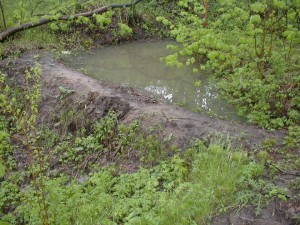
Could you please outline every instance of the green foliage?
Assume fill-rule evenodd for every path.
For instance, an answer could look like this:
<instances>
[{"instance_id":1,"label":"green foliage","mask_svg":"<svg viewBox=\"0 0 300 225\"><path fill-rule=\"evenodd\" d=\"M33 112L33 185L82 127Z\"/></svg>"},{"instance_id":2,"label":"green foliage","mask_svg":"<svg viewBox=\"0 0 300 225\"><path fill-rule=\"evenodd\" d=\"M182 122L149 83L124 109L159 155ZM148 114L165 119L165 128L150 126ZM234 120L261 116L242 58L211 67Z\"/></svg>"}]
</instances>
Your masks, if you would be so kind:
<instances>
[{"instance_id":1,"label":"green foliage","mask_svg":"<svg viewBox=\"0 0 300 225\"><path fill-rule=\"evenodd\" d=\"M93 17L95 18L96 22L99 26L101 29L105 29L106 28L110 25L112 21L112 17L113 15L112 11L107 11L109 12L106 12L102 14L98 15L94 14Z\"/></svg>"},{"instance_id":2,"label":"green foliage","mask_svg":"<svg viewBox=\"0 0 300 225\"><path fill-rule=\"evenodd\" d=\"M37 62L34 67L25 70L24 85L21 89L20 94L17 88L11 88L8 84L3 74L1 72L1 81L0 85L1 89L1 105L3 105L0 114L1 122L0 126L5 132L1 131L0 150L0 160L5 159L5 166L8 171L9 176L5 176L6 179L1 183L1 213L4 213L9 208L15 209L20 203L21 194L18 183L21 179L20 175L14 171L17 167L13 155L15 152L10 144L9 133L13 131L17 142L20 142L26 151L24 153L28 159L28 172L32 177L35 195L35 200L38 204L40 212L39 215L45 225L47 222L47 208L45 203L44 180L43 174L44 160L37 138L37 130L36 123L38 112L38 105L40 97L40 85L41 67ZM2 217L13 223L14 218L10 213ZM2 123L2 117L7 119L9 122L8 124ZM9 128L13 125L13 129Z\"/></svg>"},{"instance_id":3,"label":"green foliage","mask_svg":"<svg viewBox=\"0 0 300 225\"><path fill-rule=\"evenodd\" d=\"M288 134L285 138L285 145L286 143L288 147L293 147L291 148L299 147L300 145L300 139L299 141L300 133L300 126L290 126L288 130Z\"/></svg>"},{"instance_id":4,"label":"green foliage","mask_svg":"<svg viewBox=\"0 0 300 225\"><path fill-rule=\"evenodd\" d=\"M288 199L287 191L261 179L264 169L264 164L271 157L267 151L272 149L275 143L271 140L266 140L262 150L256 155L260 162L256 162L243 151L236 151L220 144L212 143L208 146L197 139L188 150L181 151L175 146L170 146L171 136L165 138L161 137L162 126L154 126L144 130L138 121L127 124L120 124L115 114L111 112L88 128L77 126L76 132L70 133L68 129L69 124L81 117L75 110L66 109L61 112L55 128L60 128L58 132L47 129L38 129L36 125L40 93L39 82L41 69L38 64L25 72L26 88L14 89L7 84L6 76L0 72L0 223L21 224L207 224L212 216L226 212L234 207L254 204L257 214L271 198ZM183 46L168 46L176 51L173 55L166 57L166 63L172 66L194 66L195 74L199 69L214 71L224 96L239 107L240 113L246 116L250 122L269 128L290 126L285 142L291 148L299 148L299 98L299 58L297 54L299 42L299 1L249 1L249 7L243 2L235 0L211 1L207 28L203 28L204 19L200 16L205 10L201 1L187 0L175 1L169 0L159 1L153 0L146 3L149 8L140 7L145 11L149 10L144 17L157 17L157 21L143 24L145 30L165 33L166 29L171 29L171 34ZM108 3L104 1L13 1L3 0L9 27L29 20L33 21L40 17L35 13L41 13L53 17L81 12ZM76 26L83 30L107 29L113 20L113 13L109 11L101 15L95 15L89 19L82 17L75 21L51 23L50 27L55 34L62 32L72 33L69 26ZM109 160L121 159L140 160L144 167L130 173L125 173L114 167L101 167L95 162L103 155ZM20 149L11 143L12 138L25 149L31 165L21 167L22 171L16 172L17 166L13 156ZM120 19L116 37L127 37L132 36L133 30ZM60 107L64 105L73 91L60 86L59 91ZM294 182L293 187L297 189L300 182ZM72 36L69 41L76 40L76 35ZM154 7L157 3L164 7ZM153 30L153 24L159 25ZM197 81L196 86L202 85Z\"/></svg>"},{"instance_id":5,"label":"green foliage","mask_svg":"<svg viewBox=\"0 0 300 225\"><path fill-rule=\"evenodd\" d=\"M168 224L206 224L211 216L226 212L234 207L250 204L255 204L258 213L264 204L272 198L288 199L285 191L261 179L265 167L247 156L247 152L234 150L227 145L212 143L208 146L196 139L187 150L182 151L170 143L172 136L161 137L163 126L154 126L143 129L140 122L134 121L129 124L121 124L114 113L110 112L100 120L95 122L87 129L79 126L77 132L68 132L63 135L48 128L40 129L36 125L40 92L39 83L41 69L38 64L33 68L27 69L25 79L27 83L20 93L23 98L16 98L20 94L7 84L4 75L1 76L1 104L0 125L0 156L6 169L5 177L0 178L0 206L1 220L13 224ZM22 134L22 140L16 140L28 151L29 165L21 167L19 172L7 162L14 153L10 140L13 131L14 138ZM101 156L105 156L108 160L123 159L141 160L145 166L128 174L116 167L99 166L97 160ZM58 100L62 107L73 91L60 86ZM73 109L73 113L65 116L78 117ZM14 121L8 125L7 121Z\"/></svg>"},{"instance_id":6,"label":"green foliage","mask_svg":"<svg viewBox=\"0 0 300 225\"><path fill-rule=\"evenodd\" d=\"M248 188L249 182L256 186L256 180L262 172L260 165L249 161L246 156L232 158L239 152L233 153L219 145L204 146L202 142L196 141L183 157L176 155L154 167L149 169L141 168L138 172L116 176L113 169L105 168L89 177L86 181L79 183L65 176L46 181L47 200L51 224L71 224L75 223L82 224L116 224L120 223L135 224L198 224L205 223L208 217L216 213L225 212L228 208L240 203L242 195L250 201L255 196L254 192L251 197L241 194L247 192L252 193L252 190ZM25 202L15 210L28 224L40 224L38 215L39 211L38 206L35 202ZM279 192L266 188L269 193L268 197L277 196ZM31 199L33 194L31 189L27 187L26 198Z\"/></svg>"},{"instance_id":7,"label":"green foliage","mask_svg":"<svg viewBox=\"0 0 300 225\"><path fill-rule=\"evenodd\" d=\"M147 131L142 130L140 123L136 121L126 125L122 124L118 124L118 120L113 112L109 112L106 116L99 121L96 121L91 127L88 136L84 130L83 134L76 137L69 134L66 138L54 147L54 152L59 155L59 161L64 164L73 163L81 163L87 161L92 158L96 158L102 154L108 154L112 157L122 156L130 154L137 154L145 164L153 165L158 163L158 161L164 158L174 150L169 148L169 142L171 138L164 140L160 137L158 128Z\"/></svg>"},{"instance_id":8,"label":"green foliage","mask_svg":"<svg viewBox=\"0 0 300 225\"><path fill-rule=\"evenodd\" d=\"M117 124L116 118L113 114L109 114L111 115L104 118L99 122L97 122L93 125L91 134L86 136L80 137L72 137L72 135L67 136L64 141L62 141L55 147L54 152L60 154L59 161L63 163L67 163L71 161L76 162L81 162L87 157L95 153L106 151L106 147L108 147L110 142L110 138L114 135L114 130ZM72 138L75 140L71 142Z\"/></svg>"},{"instance_id":9,"label":"green foliage","mask_svg":"<svg viewBox=\"0 0 300 225\"><path fill-rule=\"evenodd\" d=\"M14 95L13 90L7 85L6 84L6 79L3 73L0 72L0 165L1 169L0 176L4 176L5 170L9 169L13 169L16 165L15 161L12 156L13 149L11 145L10 144L10 135L8 131L8 128L9 122L14 122L12 121L17 119L14 117L10 120L9 121L6 117L14 114L18 114L19 113L15 112L15 107L17 104L16 95Z\"/></svg>"},{"instance_id":10,"label":"green foliage","mask_svg":"<svg viewBox=\"0 0 300 225\"><path fill-rule=\"evenodd\" d=\"M15 181L18 180L13 177L8 178L0 183L0 204L1 220L11 222L11 224L15 224L16 220L15 216L12 212L7 213L3 213L9 208L15 209L18 205L19 205L22 200L22 196L23 196L18 186Z\"/></svg>"},{"instance_id":11,"label":"green foliage","mask_svg":"<svg viewBox=\"0 0 300 225\"><path fill-rule=\"evenodd\" d=\"M119 34L121 37L130 36L131 36L133 32L132 28L131 28L127 25L123 23L118 23L119 29Z\"/></svg>"},{"instance_id":12,"label":"green foliage","mask_svg":"<svg viewBox=\"0 0 300 225\"><path fill-rule=\"evenodd\" d=\"M109 6L112 4L125 3L120 0L103 0L99 1L93 0L85 1L87 0L74 0L60 1L52 0L48 1L42 0L31 0L29 1L19 0L11 2L7 0L2 1L6 23L8 28L29 22L36 22L44 18L54 20L46 26L43 26L27 30L16 34L13 42L24 49L24 43L28 48L38 46L53 47L53 43L57 47L77 48L84 47L90 47L95 40L102 38L103 32L118 33L118 36L113 36L111 42L121 37L128 37L132 35L133 31L128 22L128 14L127 9L121 9L116 14L113 10L109 10L101 14L94 14L90 17L80 16L75 19L74 15L85 12L91 11L104 6ZM59 17L64 15L66 16L70 15L69 20L58 20ZM123 14L127 16L126 25L122 23L122 18ZM131 9L130 17L136 17L136 13L132 13L136 9ZM2 21L0 19L0 27L4 26ZM118 17L118 13L121 15Z\"/></svg>"},{"instance_id":13,"label":"green foliage","mask_svg":"<svg viewBox=\"0 0 300 225\"><path fill-rule=\"evenodd\" d=\"M32 0L28 1L20 0L12 2L7 0L3 0L3 6L5 11L5 15L7 20L8 27L30 21L40 18L40 15L52 16L53 17L63 15L74 14L79 12L77 10L87 8L92 6L96 6L97 3L94 1L77 1L73 0L63 1L51 1L41 0L43 1Z\"/></svg>"},{"instance_id":14,"label":"green foliage","mask_svg":"<svg viewBox=\"0 0 300 225\"><path fill-rule=\"evenodd\" d=\"M5 132L0 130L0 177L3 177L5 174L6 169L11 169L15 167L15 162L12 156L12 152L13 150L11 144L10 146L10 141L9 139L10 135L9 134Z\"/></svg>"},{"instance_id":15,"label":"green foliage","mask_svg":"<svg viewBox=\"0 0 300 225\"><path fill-rule=\"evenodd\" d=\"M257 154L258 161L259 159L261 162L265 162L269 160L270 158L270 156L268 152L266 151L259 151Z\"/></svg>"},{"instance_id":16,"label":"green foliage","mask_svg":"<svg viewBox=\"0 0 300 225\"><path fill-rule=\"evenodd\" d=\"M263 143L263 148L267 150L271 150L276 144L276 140L271 138L267 139L266 138L264 142Z\"/></svg>"},{"instance_id":17,"label":"green foliage","mask_svg":"<svg viewBox=\"0 0 300 225\"><path fill-rule=\"evenodd\" d=\"M3 162L2 161L1 159L0 164L0 178L4 177L5 175L5 169L6 169Z\"/></svg>"},{"instance_id":18,"label":"green foliage","mask_svg":"<svg viewBox=\"0 0 300 225\"><path fill-rule=\"evenodd\" d=\"M299 106L299 53L300 34L299 29L299 18L300 6L298 1L250 1L249 5L243 2L235 0L231 1L225 0L209 2L208 26L204 27L205 19L200 16L205 10L204 6L200 1L179 1L177 11L179 15L177 19L166 16L160 16L156 19L169 28L172 36L183 46L173 54L165 58L167 64L173 66L193 65L197 71L199 69L213 71L225 98L238 107L239 112L251 122L269 128L278 128L300 123Z\"/></svg>"}]
</instances>

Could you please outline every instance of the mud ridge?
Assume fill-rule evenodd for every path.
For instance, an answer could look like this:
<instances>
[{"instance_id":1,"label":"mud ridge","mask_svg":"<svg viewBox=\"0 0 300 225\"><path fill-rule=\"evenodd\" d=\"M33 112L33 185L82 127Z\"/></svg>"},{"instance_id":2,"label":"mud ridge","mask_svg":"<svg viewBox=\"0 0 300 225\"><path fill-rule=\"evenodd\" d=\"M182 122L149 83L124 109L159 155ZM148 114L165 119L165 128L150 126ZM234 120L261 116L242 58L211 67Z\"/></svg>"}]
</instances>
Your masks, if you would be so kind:
<instances>
[{"instance_id":1,"label":"mud ridge","mask_svg":"<svg viewBox=\"0 0 300 225\"><path fill-rule=\"evenodd\" d=\"M160 124L164 126L162 135L168 137L171 133L175 139L175 143L184 148L195 138L206 140L217 135L225 138L230 137L235 145L241 145L251 151L259 148L265 139L275 139L277 148L282 145L283 139L286 134L286 130L278 131L270 131L251 125L233 121L228 121L218 118L192 112L176 106L165 104L147 95L147 93L141 93L131 88L127 88L117 85L104 83L87 76L66 66L63 61L59 61L53 58L50 53L40 52L28 52L23 54L17 59L10 63L6 60L3 60L0 65L4 69L8 64L10 76L15 76L15 80L19 83L22 83L22 75L24 71L34 65L37 58L42 67L42 100L40 104L40 110L39 123L48 124L55 123L57 111L62 110L65 105L58 104L61 95L67 93L67 102L69 107L73 107L76 112L87 112L90 118L82 118L93 121L104 116L110 110L114 110L123 123L128 123L137 119L141 120L144 126L151 126L154 124Z\"/></svg>"}]
</instances>

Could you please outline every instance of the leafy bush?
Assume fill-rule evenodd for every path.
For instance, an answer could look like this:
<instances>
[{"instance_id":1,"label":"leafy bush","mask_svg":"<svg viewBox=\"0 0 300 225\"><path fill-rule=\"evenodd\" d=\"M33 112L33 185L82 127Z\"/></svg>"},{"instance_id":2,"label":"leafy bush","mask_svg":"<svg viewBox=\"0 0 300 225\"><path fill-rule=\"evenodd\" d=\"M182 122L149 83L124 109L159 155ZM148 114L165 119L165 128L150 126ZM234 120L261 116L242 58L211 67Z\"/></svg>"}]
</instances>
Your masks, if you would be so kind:
<instances>
[{"instance_id":1,"label":"leafy bush","mask_svg":"<svg viewBox=\"0 0 300 225\"><path fill-rule=\"evenodd\" d=\"M233 0L209 1L210 7L208 12L204 5L198 1L182 0L177 3L180 8L177 12L180 16L176 19L161 16L157 18L163 25L169 27L172 35L183 47L174 46L175 53L165 58L167 64L179 67L186 65L194 65L195 71L199 69L212 71L219 82L219 87L227 99L238 107L240 114L246 116L250 122L256 123L264 127L271 128L284 127L300 123L299 102L300 85L299 74L299 47L300 39L298 15L300 11L299 1L250 1L248 5L241 1ZM208 19L198 16L209 12Z\"/></svg>"}]
</instances>

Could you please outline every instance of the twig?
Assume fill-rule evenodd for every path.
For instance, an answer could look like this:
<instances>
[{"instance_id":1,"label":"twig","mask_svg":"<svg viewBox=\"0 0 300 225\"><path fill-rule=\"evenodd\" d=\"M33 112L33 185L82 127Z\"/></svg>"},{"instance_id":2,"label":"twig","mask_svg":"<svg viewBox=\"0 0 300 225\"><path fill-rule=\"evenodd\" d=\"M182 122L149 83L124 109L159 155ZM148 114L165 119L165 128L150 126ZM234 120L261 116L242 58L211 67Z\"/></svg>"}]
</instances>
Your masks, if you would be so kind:
<instances>
[{"instance_id":1,"label":"twig","mask_svg":"<svg viewBox=\"0 0 300 225\"><path fill-rule=\"evenodd\" d=\"M169 120L169 119L165 114L162 109L161 111L164 117L165 116L167 120L168 122Z\"/></svg>"},{"instance_id":2,"label":"twig","mask_svg":"<svg viewBox=\"0 0 300 225\"><path fill-rule=\"evenodd\" d=\"M116 149L113 154L112 157L112 159L116 157L117 153L121 153L121 151L122 143L120 143L116 148Z\"/></svg>"},{"instance_id":3,"label":"twig","mask_svg":"<svg viewBox=\"0 0 300 225\"><path fill-rule=\"evenodd\" d=\"M291 172L286 171L281 169L275 165L269 162L264 163L268 166L272 166L273 167L283 174L288 175L296 176L300 176L300 172L297 173Z\"/></svg>"},{"instance_id":4,"label":"twig","mask_svg":"<svg viewBox=\"0 0 300 225\"><path fill-rule=\"evenodd\" d=\"M167 120L167 121L172 120L190 120L195 121L199 121L201 120L190 118L185 118L175 117L177 118L173 117L167 117L165 113L164 113L162 109L161 111L163 115Z\"/></svg>"}]
</instances>

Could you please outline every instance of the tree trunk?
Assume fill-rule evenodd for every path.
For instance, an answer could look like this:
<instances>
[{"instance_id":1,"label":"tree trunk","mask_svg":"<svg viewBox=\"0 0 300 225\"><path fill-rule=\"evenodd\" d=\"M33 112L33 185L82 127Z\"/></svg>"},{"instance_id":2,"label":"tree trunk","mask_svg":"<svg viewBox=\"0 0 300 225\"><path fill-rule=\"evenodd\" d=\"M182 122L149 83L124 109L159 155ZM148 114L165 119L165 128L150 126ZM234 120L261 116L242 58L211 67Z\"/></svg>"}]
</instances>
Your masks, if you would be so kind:
<instances>
[{"instance_id":1,"label":"tree trunk","mask_svg":"<svg viewBox=\"0 0 300 225\"><path fill-rule=\"evenodd\" d=\"M5 19L3 5L1 0L0 1L0 8L2 16L3 23L5 30L7 28L6 25L6 20Z\"/></svg>"},{"instance_id":2,"label":"tree trunk","mask_svg":"<svg viewBox=\"0 0 300 225\"><path fill-rule=\"evenodd\" d=\"M207 23L208 17L209 4L209 0L204 0L203 4L204 4L205 11L204 18L203 28L206 28L208 25L208 21Z\"/></svg>"}]
</instances>

